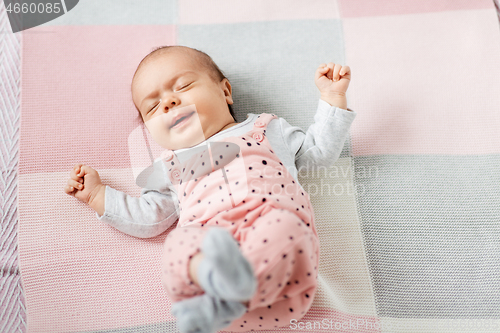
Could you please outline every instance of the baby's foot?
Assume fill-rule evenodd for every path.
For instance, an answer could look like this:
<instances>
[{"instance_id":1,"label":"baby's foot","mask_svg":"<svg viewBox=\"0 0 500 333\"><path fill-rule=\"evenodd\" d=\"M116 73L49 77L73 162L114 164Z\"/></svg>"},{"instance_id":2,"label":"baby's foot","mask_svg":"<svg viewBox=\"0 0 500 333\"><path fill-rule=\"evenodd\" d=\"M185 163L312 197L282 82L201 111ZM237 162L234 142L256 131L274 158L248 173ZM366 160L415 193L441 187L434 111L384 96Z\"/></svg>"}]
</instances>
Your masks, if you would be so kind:
<instances>
[{"instance_id":1,"label":"baby's foot","mask_svg":"<svg viewBox=\"0 0 500 333\"><path fill-rule=\"evenodd\" d=\"M246 312L246 308L242 303L231 301L224 301L207 294L198 296L174 303L172 307L172 313L177 319L177 325L181 333L212 333L225 327L229 326L232 321L242 316Z\"/></svg>"},{"instance_id":2,"label":"baby's foot","mask_svg":"<svg viewBox=\"0 0 500 333\"><path fill-rule=\"evenodd\" d=\"M202 251L204 255L204 259L199 264L197 273L200 286L210 295L226 300L237 301L246 301L250 299L256 290L257 282L254 276L252 267L240 251L237 243L226 229L214 227L209 229L202 243Z\"/></svg>"}]
</instances>

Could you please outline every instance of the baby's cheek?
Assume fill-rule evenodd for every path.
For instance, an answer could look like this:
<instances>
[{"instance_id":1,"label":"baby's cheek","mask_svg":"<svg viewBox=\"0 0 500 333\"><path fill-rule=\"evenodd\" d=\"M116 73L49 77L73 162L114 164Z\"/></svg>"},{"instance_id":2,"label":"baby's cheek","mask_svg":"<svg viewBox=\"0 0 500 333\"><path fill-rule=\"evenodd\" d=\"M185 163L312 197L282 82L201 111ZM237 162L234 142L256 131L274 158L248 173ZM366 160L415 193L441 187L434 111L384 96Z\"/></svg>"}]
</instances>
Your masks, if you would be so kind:
<instances>
[{"instance_id":1,"label":"baby's cheek","mask_svg":"<svg viewBox=\"0 0 500 333\"><path fill-rule=\"evenodd\" d=\"M169 142L170 132L166 123L166 114L162 114L164 115L157 116L150 119L145 123L145 125L152 137L154 141L164 148L169 149Z\"/></svg>"}]
</instances>

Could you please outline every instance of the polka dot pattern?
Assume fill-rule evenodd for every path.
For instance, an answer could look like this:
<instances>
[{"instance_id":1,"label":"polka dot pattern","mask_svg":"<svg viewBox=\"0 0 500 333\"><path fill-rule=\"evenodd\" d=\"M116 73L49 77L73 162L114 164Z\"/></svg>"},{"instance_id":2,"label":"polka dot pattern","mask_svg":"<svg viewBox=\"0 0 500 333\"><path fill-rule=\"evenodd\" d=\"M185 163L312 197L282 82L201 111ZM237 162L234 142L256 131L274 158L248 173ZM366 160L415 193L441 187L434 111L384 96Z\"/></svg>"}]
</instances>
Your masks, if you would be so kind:
<instances>
[{"instance_id":1,"label":"polka dot pattern","mask_svg":"<svg viewBox=\"0 0 500 333\"><path fill-rule=\"evenodd\" d=\"M230 331L248 331L286 326L290 319L300 319L311 306L316 289L319 254L319 244L314 222L314 215L308 195L287 170L273 151L266 137L266 127L276 115L263 113L257 119L252 130L242 136L225 138L223 142L210 143L207 149L200 149L187 160L174 156L167 164L171 179L179 195L180 216L177 229L173 230L166 238L162 263L162 279L166 291L174 302L201 294L203 290L193 284L188 275L188 265L190 258L197 253L208 227L225 227L239 243L242 253L252 265L258 282L258 289L249 304L249 311L242 317L231 324ZM173 179L177 174L177 170L181 175L177 180Z\"/></svg>"},{"instance_id":2,"label":"polka dot pattern","mask_svg":"<svg viewBox=\"0 0 500 333\"><path fill-rule=\"evenodd\" d=\"M207 230L206 228L196 227L187 227L185 228L178 228L171 231L167 237L164 243L163 253L161 261L161 278L163 286L172 301L175 302L198 295L204 294L203 290L196 286L189 276L189 261L194 255L201 251L201 243Z\"/></svg>"},{"instance_id":3,"label":"polka dot pattern","mask_svg":"<svg viewBox=\"0 0 500 333\"><path fill-rule=\"evenodd\" d=\"M241 251L253 266L258 282L258 288L249 305L249 312L234 322L226 329L230 331L238 331L244 329L271 329L289 324L290 319L300 319L311 306L316 289L317 281L317 270L319 254L319 243L311 229L305 226L295 214L284 209L273 209L266 214L256 219L252 228L248 230L244 236L245 241L241 243Z\"/></svg>"}]
</instances>

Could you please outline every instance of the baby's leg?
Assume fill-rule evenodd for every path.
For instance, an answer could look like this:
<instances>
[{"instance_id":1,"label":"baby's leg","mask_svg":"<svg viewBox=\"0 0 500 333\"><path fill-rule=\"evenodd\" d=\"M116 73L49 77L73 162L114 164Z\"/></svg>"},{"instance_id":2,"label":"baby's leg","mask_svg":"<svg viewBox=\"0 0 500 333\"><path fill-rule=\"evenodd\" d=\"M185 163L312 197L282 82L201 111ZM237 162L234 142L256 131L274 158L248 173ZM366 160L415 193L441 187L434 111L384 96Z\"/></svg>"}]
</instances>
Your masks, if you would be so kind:
<instances>
[{"instance_id":1,"label":"baby's leg","mask_svg":"<svg viewBox=\"0 0 500 333\"><path fill-rule=\"evenodd\" d=\"M162 282L171 299L176 301L198 295L204 292L222 299L230 301L248 301L255 291L256 283L251 265L243 256L236 241L228 231L220 227L191 227L174 229L167 237L164 247L164 254L162 260ZM193 268L193 263L199 262L197 267ZM197 272L197 276L192 276L191 272ZM200 254L203 254L203 259L199 260Z\"/></svg>"},{"instance_id":2,"label":"baby's leg","mask_svg":"<svg viewBox=\"0 0 500 333\"><path fill-rule=\"evenodd\" d=\"M200 262L197 268L197 275L200 285L205 292L213 296L229 301L236 301L245 302L249 300L255 292L256 286L256 281L251 264L248 261L242 254L236 241L228 231L219 227L212 227L207 232L203 240L202 247L203 258Z\"/></svg>"},{"instance_id":3,"label":"baby's leg","mask_svg":"<svg viewBox=\"0 0 500 333\"><path fill-rule=\"evenodd\" d=\"M311 305L316 291L319 256L319 243L318 238L312 228L291 212L281 209L274 209L255 220L251 227L242 232L240 241L242 252L252 265L258 282L258 288L248 307L249 312L233 322L227 329L231 331L246 331L252 329L269 329L289 325L291 319L299 319L303 317Z\"/></svg>"},{"instance_id":4,"label":"baby's leg","mask_svg":"<svg viewBox=\"0 0 500 333\"><path fill-rule=\"evenodd\" d=\"M205 228L199 227L186 227L174 229L170 232L165 241L161 265L162 267L161 278L163 286L172 302L176 302L184 299L203 294L203 291L200 286L196 285L189 275L189 265L191 258L201 251L201 243L206 232Z\"/></svg>"},{"instance_id":5,"label":"baby's leg","mask_svg":"<svg viewBox=\"0 0 500 333\"><path fill-rule=\"evenodd\" d=\"M183 332L214 332L225 327L235 319L241 317L248 309L239 300L247 301L253 295L256 284L251 265L241 254L237 243L231 235L225 229L218 227L198 228L184 228L176 229L167 237L162 262L163 269L162 280L165 288L171 299L175 302L172 307L172 313L176 316L179 329ZM197 267L199 286L193 282L194 278L190 273L193 263L203 252L203 258Z\"/></svg>"},{"instance_id":6,"label":"baby's leg","mask_svg":"<svg viewBox=\"0 0 500 333\"><path fill-rule=\"evenodd\" d=\"M190 298L173 304L172 309L172 313L177 319L177 326L182 333L192 332L201 333L213 333L228 326L233 320L239 318L245 313L247 309L242 303L234 301L225 301L207 294Z\"/></svg>"}]
</instances>

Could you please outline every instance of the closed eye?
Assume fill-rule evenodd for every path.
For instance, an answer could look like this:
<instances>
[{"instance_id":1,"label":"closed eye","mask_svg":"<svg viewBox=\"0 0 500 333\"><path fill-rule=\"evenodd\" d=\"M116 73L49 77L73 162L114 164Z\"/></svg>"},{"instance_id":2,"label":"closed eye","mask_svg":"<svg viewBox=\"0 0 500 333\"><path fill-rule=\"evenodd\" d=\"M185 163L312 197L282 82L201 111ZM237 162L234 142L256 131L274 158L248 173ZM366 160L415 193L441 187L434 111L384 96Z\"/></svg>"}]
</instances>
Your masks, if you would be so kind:
<instances>
[{"instance_id":1,"label":"closed eye","mask_svg":"<svg viewBox=\"0 0 500 333\"><path fill-rule=\"evenodd\" d=\"M176 89L177 91L182 90L188 87L193 83L195 82L193 81L182 85L178 88ZM159 102L152 107L148 112L147 110L147 114L151 112L158 107L161 102L161 101Z\"/></svg>"},{"instance_id":2,"label":"closed eye","mask_svg":"<svg viewBox=\"0 0 500 333\"><path fill-rule=\"evenodd\" d=\"M157 107L159 106L160 102L159 102L151 108L148 112L148 113L152 111Z\"/></svg>"},{"instance_id":3,"label":"closed eye","mask_svg":"<svg viewBox=\"0 0 500 333\"><path fill-rule=\"evenodd\" d=\"M192 84L194 82L190 82L182 85L178 88L177 89L177 90L181 90L186 88Z\"/></svg>"}]
</instances>

